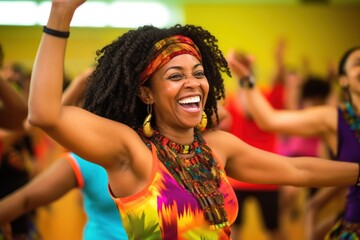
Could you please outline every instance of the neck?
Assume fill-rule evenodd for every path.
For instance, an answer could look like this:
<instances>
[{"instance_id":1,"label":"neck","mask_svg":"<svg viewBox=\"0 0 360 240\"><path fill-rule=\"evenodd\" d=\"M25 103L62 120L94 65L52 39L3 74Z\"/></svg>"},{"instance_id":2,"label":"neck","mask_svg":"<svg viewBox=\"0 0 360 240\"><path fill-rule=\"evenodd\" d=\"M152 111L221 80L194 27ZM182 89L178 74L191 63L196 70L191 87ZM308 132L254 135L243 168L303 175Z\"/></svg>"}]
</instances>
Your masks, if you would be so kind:
<instances>
[{"instance_id":1,"label":"neck","mask_svg":"<svg viewBox=\"0 0 360 240\"><path fill-rule=\"evenodd\" d=\"M174 142L182 145L191 144L194 140L194 129L192 128L184 131L180 130L169 129L159 128L159 130L160 134L164 136Z\"/></svg>"}]
</instances>

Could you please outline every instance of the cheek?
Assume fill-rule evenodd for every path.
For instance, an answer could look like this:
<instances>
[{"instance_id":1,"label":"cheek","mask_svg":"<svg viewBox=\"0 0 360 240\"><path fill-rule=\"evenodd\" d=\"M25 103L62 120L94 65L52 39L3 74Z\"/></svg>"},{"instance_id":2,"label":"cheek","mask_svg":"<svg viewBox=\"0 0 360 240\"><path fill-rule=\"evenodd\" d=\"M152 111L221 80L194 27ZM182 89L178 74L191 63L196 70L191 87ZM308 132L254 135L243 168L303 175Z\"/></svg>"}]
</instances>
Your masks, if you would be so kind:
<instances>
[{"instance_id":1,"label":"cheek","mask_svg":"<svg viewBox=\"0 0 360 240\"><path fill-rule=\"evenodd\" d=\"M179 89L179 84L176 84L176 82L168 82L170 83L160 85L153 89L154 90L154 94L155 98L163 98L168 96L172 97L176 95L178 93Z\"/></svg>"},{"instance_id":2,"label":"cheek","mask_svg":"<svg viewBox=\"0 0 360 240\"><path fill-rule=\"evenodd\" d=\"M201 88L203 89L204 93L208 94L209 90L209 82L207 80L203 80L205 81L201 82Z\"/></svg>"},{"instance_id":3,"label":"cheek","mask_svg":"<svg viewBox=\"0 0 360 240\"><path fill-rule=\"evenodd\" d=\"M164 84L161 89L158 89L165 94L172 96L172 95L176 95L181 87L180 81L178 82L169 82L168 84Z\"/></svg>"},{"instance_id":4,"label":"cheek","mask_svg":"<svg viewBox=\"0 0 360 240\"><path fill-rule=\"evenodd\" d=\"M360 67L357 67L352 69L348 72L348 76L352 79L353 78L360 78Z\"/></svg>"},{"instance_id":5,"label":"cheek","mask_svg":"<svg viewBox=\"0 0 360 240\"><path fill-rule=\"evenodd\" d=\"M209 84L207 80L205 82L201 84L201 88L203 92L204 101L202 102L205 104L207 100L209 92Z\"/></svg>"}]
</instances>

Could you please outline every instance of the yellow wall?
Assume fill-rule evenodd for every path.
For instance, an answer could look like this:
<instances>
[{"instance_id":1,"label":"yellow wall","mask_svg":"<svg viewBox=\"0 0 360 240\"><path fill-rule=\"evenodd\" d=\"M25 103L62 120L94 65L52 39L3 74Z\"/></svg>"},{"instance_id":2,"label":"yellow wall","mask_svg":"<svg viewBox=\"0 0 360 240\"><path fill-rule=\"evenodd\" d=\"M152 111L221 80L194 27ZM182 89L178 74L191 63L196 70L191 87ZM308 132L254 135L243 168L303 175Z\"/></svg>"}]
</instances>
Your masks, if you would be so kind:
<instances>
[{"instance_id":1,"label":"yellow wall","mask_svg":"<svg viewBox=\"0 0 360 240\"><path fill-rule=\"evenodd\" d=\"M285 38L287 42L286 61L289 66L299 68L303 59L307 57L310 61L310 66L313 71L320 74L325 73L328 61L337 63L340 56L348 47L355 45L360 45L360 6L337 6L309 5L305 6L293 5L262 6L258 5L216 5L212 6L188 5L185 10L187 22L192 24L204 26L218 38L220 47L226 55L230 48L235 48L255 55L255 69L257 77L262 81L268 80L273 72L274 68L274 57L275 45L280 37ZM233 81L227 81L229 91L233 86Z\"/></svg>"},{"instance_id":2,"label":"yellow wall","mask_svg":"<svg viewBox=\"0 0 360 240\"><path fill-rule=\"evenodd\" d=\"M205 27L219 39L220 48L226 53L233 47L253 54L256 58L256 74L261 83L269 79L274 68L274 51L277 40L281 37L286 38L287 42L286 62L292 67L298 68L301 64L302 59L306 58L310 60L311 69L317 73L324 73L329 61L336 63L342 52L349 47L360 44L360 5L356 6L298 5L238 5L188 4L184 6L185 22ZM95 51L110 42L125 31L125 29L101 28L72 28L66 59L66 70L71 77L80 72L85 68L91 65L95 56ZM22 62L28 67L32 66L38 44L42 33L40 26L34 27L12 27L0 26L0 40L5 51L5 60L16 60ZM230 91L235 84L230 79L226 78L226 83Z\"/></svg>"},{"instance_id":3,"label":"yellow wall","mask_svg":"<svg viewBox=\"0 0 360 240\"><path fill-rule=\"evenodd\" d=\"M127 31L126 29L104 28L72 28L67 50L66 57L65 71L72 77L88 67L94 62L96 49L97 50L114 40L117 37ZM26 65L26 67L31 68L33 64L36 53L42 34L42 27L38 26L34 27L6 26L0 26L0 43L2 44L5 54L5 61L18 61Z\"/></svg>"}]
</instances>

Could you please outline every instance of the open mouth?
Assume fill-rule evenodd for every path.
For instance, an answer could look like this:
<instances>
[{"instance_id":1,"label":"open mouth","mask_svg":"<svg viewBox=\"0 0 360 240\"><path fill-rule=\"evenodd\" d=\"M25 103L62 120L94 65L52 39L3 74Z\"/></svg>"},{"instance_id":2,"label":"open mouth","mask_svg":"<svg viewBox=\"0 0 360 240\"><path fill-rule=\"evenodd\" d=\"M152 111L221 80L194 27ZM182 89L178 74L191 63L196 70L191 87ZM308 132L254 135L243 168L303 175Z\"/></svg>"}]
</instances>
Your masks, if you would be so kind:
<instances>
[{"instance_id":1,"label":"open mouth","mask_svg":"<svg viewBox=\"0 0 360 240\"><path fill-rule=\"evenodd\" d=\"M184 98L178 101L179 104L183 107L190 110L190 109L195 110L199 109L200 105L200 96L194 96L190 97Z\"/></svg>"}]
</instances>

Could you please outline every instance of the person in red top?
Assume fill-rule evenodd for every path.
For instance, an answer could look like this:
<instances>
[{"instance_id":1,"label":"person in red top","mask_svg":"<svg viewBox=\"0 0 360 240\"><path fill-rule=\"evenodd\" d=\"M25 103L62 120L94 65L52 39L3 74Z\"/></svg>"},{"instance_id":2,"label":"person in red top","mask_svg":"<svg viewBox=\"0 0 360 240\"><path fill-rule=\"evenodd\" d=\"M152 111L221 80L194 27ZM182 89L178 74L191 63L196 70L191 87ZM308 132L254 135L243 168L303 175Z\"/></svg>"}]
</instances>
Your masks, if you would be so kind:
<instances>
[{"instance_id":1,"label":"person in red top","mask_svg":"<svg viewBox=\"0 0 360 240\"><path fill-rule=\"evenodd\" d=\"M282 234L280 227L279 200L280 196L279 191L279 187L275 185L265 184L255 184L243 182L240 182L230 178L230 181L235 191L239 204L239 213L232 227L233 236L241 236L241 228L244 222L243 209L247 198L255 198L259 204L262 216L264 227L270 239L281 239ZM221 129L230 132L245 142L253 146L267 151L276 153L277 149L277 136L278 135L261 130L255 123L247 109L246 101L239 91L231 94L226 98L224 105L229 114L229 118L224 119L220 124ZM264 93L269 101L276 108L283 109L283 99L284 89L283 82L279 80L277 76L271 89L264 90ZM239 58L243 57L241 53L233 51L231 54L235 54Z\"/></svg>"},{"instance_id":2,"label":"person in red top","mask_svg":"<svg viewBox=\"0 0 360 240\"><path fill-rule=\"evenodd\" d=\"M279 208L279 200L280 196L279 191L279 187L275 185L263 184L255 184L237 181L233 179L229 178L237 196L239 204L239 210L237 218L232 227L233 236L237 236L241 235L241 228L244 222L244 205L247 198L255 198L259 204L265 229L270 239L279 239L281 235L279 224L280 219ZM273 133L267 132L260 129L252 118L247 109L246 99L238 91L227 96L224 105L230 116L220 124L220 128L230 132L241 139L248 144L267 151L276 153L277 149L277 135ZM284 87L280 77L276 77L273 86L267 90L264 89L264 93L269 101L276 108L283 109L283 101ZM240 53L234 51L229 54L234 54L239 58L245 57ZM280 76L280 70L277 76Z\"/></svg>"}]
</instances>

